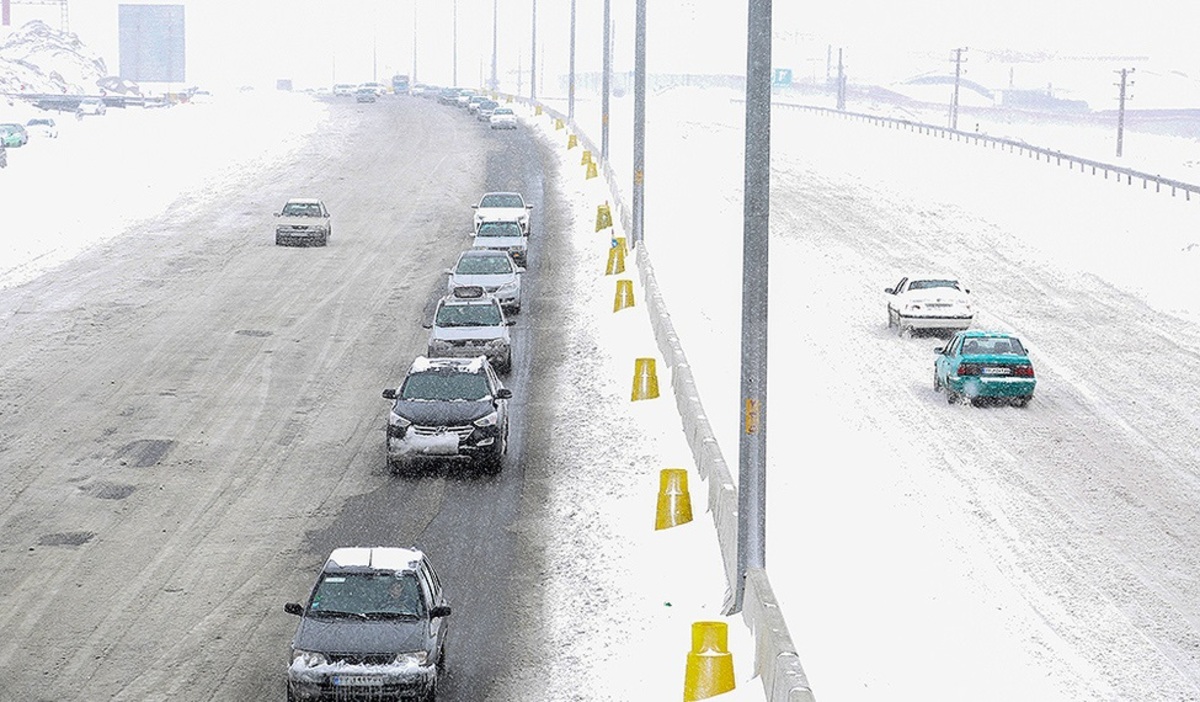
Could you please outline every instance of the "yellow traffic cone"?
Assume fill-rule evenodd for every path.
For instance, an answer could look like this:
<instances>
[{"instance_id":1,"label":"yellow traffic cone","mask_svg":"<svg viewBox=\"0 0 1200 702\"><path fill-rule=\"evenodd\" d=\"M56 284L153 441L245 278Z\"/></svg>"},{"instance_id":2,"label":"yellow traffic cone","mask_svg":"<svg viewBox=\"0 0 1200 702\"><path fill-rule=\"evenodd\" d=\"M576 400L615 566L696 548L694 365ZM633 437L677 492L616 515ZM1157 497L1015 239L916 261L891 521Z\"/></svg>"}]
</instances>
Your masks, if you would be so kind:
<instances>
[{"instance_id":1,"label":"yellow traffic cone","mask_svg":"<svg viewBox=\"0 0 1200 702\"><path fill-rule=\"evenodd\" d=\"M712 621L693 622L692 631L692 647L687 656L683 698L684 702L691 702L715 696L733 690L736 686L734 674L732 655L728 650L728 628L725 623Z\"/></svg>"},{"instance_id":2,"label":"yellow traffic cone","mask_svg":"<svg viewBox=\"0 0 1200 702\"><path fill-rule=\"evenodd\" d=\"M555 118L555 129L560 130L564 129L565 125L563 120L560 118Z\"/></svg>"},{"instance_id":3,"label":"yellow traffic cone","mask_svg":"<svg viewBox=\"0 0 1200 702\"><path fill-rule=\"evenodd\" d=\"M587 165L592 163L592 155L590 150L586 149L582 151L581 165Z\"/></svg>"},{"instance_id":4,"label":"yellow traffic cone","mask_svg":"<svg viewBox=\"0 0 1200 702\"><path fill-rule=\"evenodd\" d=\"M628 253L628 249L626 241L626 237L616 237L614 236L611 240L611 247L620 247L627 256Z\"/></svg>"},{"instance_id":5,"label":"yellow traffic cone","mask_svg":"<svg viewBox=\"0 0 1200 702\"><path fill-rule=\"evenodd\" d=\"M587 164L585 179L590 179L598 177L598 170L597 166L595 162L589 161Z\"/></svg>"},{"instance_id":6,"label":"yellow traffic cone","mask_svg":"<svg viewBox=\"0 0 1200 702\"><path fill-rule=\"evenodd\" d=\"M511 103L514 101L513 100L512 96L507 96L505 100L506 103Z\"/></svg>"},{"instance_id":7,"label":"yellow traffic cone","mask_svg":"<svg viewBox=\"0 0 1200 702\"><path fill-rule=\"evenodd\" d=\"M660 485L657 502L655 529L662 530L690 522L693 518L691 503L687 480L687 470L678 468L661 469L660 476Z\"/></svg>"},{"instance_id":8,"label":"yellow traffic cone","mask_svg":"<svg viewBox=\"0 0 1200 702\"><path fill-rule=\"evenodd\" d=\"M634 294L632 284L632 280L627 279L617 280L613 311L616 312L635 305Z\"/></svg>"},{"instance_id":9,"label":"yellow traffic cone","mask_svg":"<svg viewBox=\"0 0 1200 702\"><path fill-rule=\"evenodd\" d=\"M605 229L613 226L610 205L606 202L598 206L595 225L595 231L599 232Z\"/></svg>"},{"instance_id":10,"label":"yellow traffic cone","mask_svg":"<svg viewBox=\"0 0 1200 702\"><path fill-rule=\"evenodd\" d=\"M611 275L623 273L625 270L625 251L619 247L610 247L606 268L605 275Z\"/></svg>"},{"instance_id":11,"label":"yellow traffic cone","mask_svg":"<svg viewBox=\"0 0 1200 702\"><path fill-rule=\"evenodd\" d=\"M542 115L543 113L542 107L540 104L535 106L535 110L534 112L535 116L538 115Z\"/></svg>"},{"instance_id":12,"label":"yellow traffic cone","mask_svg":"<svg viewBox=\"0 0 1200 702\"><path fill-rule=\"evenodd\" d=\"M656 362L654 358L636 358L635 364L631 400L634 401L652 399L659 397L658 379L656 373Z\"/></svg>"},{"instance_id":13,"label":"yellow traffic cone","mask_svg":"<svg viewBox=\"0 0 1200 702\"><path fill-rule=\"evenodd\" d=\"M577 136L574 134L568 134L567 143L567 149L569 150L576 147L578 144Z\"/></svg>"}]
</instances>

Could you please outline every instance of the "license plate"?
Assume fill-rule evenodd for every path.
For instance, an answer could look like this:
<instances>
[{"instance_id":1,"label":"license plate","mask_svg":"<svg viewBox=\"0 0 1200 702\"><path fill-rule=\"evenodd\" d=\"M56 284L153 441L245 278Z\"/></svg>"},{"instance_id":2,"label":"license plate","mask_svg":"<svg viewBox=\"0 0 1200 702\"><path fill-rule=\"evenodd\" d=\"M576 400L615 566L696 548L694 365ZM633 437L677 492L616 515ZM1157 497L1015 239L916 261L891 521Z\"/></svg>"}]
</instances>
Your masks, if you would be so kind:
<instances>
[{"instance_id":1,"label":"license plate","mask_svg":"<svg viewBox=\"0 0 1200 702\"><path fill-rule=\"evenodd\" d=\"M332 677L332 685L339 687L382 687L384 683L382 678L377 676L355 675L341 675Z\"/></svg>"},{"instance_id":2,"label":"license plate","mask_svg":"<svg viewBox=\"0 0 1200 702\"><path fill-rule=\"evenodd\" d=\"M982 375L991 375L995 376L1000 375L1011 375L1011 369L1006 367L986 367L982 369Z\"/></svg>"}]
</instances>

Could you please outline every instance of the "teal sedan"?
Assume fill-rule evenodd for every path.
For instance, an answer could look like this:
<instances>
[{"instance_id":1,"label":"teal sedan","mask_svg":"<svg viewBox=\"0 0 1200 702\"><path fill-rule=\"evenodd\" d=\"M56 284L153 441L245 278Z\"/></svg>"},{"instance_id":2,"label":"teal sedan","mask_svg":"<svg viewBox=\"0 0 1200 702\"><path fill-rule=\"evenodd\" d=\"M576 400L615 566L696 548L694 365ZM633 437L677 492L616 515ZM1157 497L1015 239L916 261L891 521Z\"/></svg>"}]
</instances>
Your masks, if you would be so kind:
<instances>
[{"instance_id":1,"label":"teal sedan","mask_svg":"<svg viewBox=\"0 0 1200 702\"><path fill-rule=\"evenodd\" d=\"M1032 398L1036 384L1035 373L1027 351L1018 338L1008 333L973 330L965 330L954 334L946 346L935 349L938 354L934 366L934 391L945 391L947 402L954 404L964 397L976 406L991 402L1025 407Z\"/></svg>"}]
</instances>

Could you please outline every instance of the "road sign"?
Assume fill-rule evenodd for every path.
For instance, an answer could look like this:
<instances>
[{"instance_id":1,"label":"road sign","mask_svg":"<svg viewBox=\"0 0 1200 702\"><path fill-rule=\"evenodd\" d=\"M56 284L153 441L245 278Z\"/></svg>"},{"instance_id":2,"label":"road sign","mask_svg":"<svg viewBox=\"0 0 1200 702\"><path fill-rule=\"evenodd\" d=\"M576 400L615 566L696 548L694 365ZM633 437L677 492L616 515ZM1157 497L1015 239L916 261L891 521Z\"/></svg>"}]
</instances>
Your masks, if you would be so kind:
<instances>
[{"instance_id":1,"label":"road sign","mask_svg":"<svg viewBox=\"0 0 1200 702\"><path fill-rule=\"evenodd\" d=\"M774 68L772 76L772 83L773 87L788 86L792 85L792 70L789 68Z\"/></svg>"}]
</instances>

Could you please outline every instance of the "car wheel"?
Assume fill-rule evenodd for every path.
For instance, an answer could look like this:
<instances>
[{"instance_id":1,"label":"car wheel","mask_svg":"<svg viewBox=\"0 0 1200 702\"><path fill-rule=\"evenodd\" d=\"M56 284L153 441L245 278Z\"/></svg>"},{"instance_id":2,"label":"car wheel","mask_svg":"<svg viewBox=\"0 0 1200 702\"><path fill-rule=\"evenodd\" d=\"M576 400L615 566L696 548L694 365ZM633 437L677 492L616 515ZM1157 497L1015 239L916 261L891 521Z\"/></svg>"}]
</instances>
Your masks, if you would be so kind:
<instances>
[{"instance_id":1,"label":"car wheel","mask_svg":"<svg viewBox=\"0 0 1200 702\"><path fill-rule=\"evenodd\" d=\"M895 324L890 306L887 310L887 326L890 330Z\"/></svg>"},{"instance_id":2,"label":"car wheel","mask_svg":"<svg viewBox=\"0 0 1200 702\"><path fill-rule=\"evenodd\" d=\"M502 471L503 465L502 450L497 450L488 454L480 459L479 469L483 474L491 476L497 475Z\"/></svg>"},{"instance_id":3,"label":"car wheel","mask_svg":"<svg viewBox=\"0 0 1200 702\"><path fill-rule=\"evenodd\" d=\"M284 244L283 240L280 236L276 235L275 239L275 243L277 246L282 245Z\"/></svg>"},{"instance_id":4,"label":"car wheel","mask_svg":"<svg viewBox=\"0 0 1200 702\"><path fill-rule=\"evenodd\" d=\"M286 694L287 702L295 702L295 696L293 692L290 683L286 687Z\"/></svg>"},{"instance_id":5,"label":"car wheel","mask_svg":"<svg viewBox=\"0 0 1200 702\"><path fill-rule=\"evenodd\" d=\"M328 245L329 234L327 233L319 240L319 245L323 247Z\"/></svg>"},{"instance_id":6,"label":"car wheel","mask_svg":"<svg viewBox=\"0 0 1200 702\"><path fill-rule=\"evenodd\" d=\"M985 398L977 396L970 398L970 404L974 407L982 407L985 403Z\"/></svg>"},{"instance_id":7,"label":"car wheel","mask_svg":"<svg viewBox=\"0 0 1200 702\"><path fill-rule=\"evenodd\" d=\"M1031 396L1024 396L1022 397L1017 397L1012 399L1011 404L1015 407L1022 408L1026 407L1031 399Z\"/></svg>"},{"instance_id":8,"label":"car wheel","mask_svg":"<svg viewBox=\"0 0 1200 702\"><path fill-rule=\"evenodd\" d=\"M939 377L935 368L933 379L933 386L935 393L941 391L942 385Z\"/></svg>"},{"instance_id":9,"label":"car wheel","mask_svg":"<svg viewBox=\"0 0 1200 702\"><path fill-rule=\"evenodd\" d=\"M909 339L913 338L914 334L914 330L912 326L903 325L898 322L898 334L901 338L905 339Z\"/></svg>"},{"instance_id":10,"label":"car wheel","mask_svg":"<svg viewBox=\"0 0 1200 702\"><path fill-rule=\"evenodd\" d=\"M958 393L951 389L951 387L947 384L945 387L946 398L948 403L952 405L958 403L960 397Z\"/></svg>"}]
</instances>

